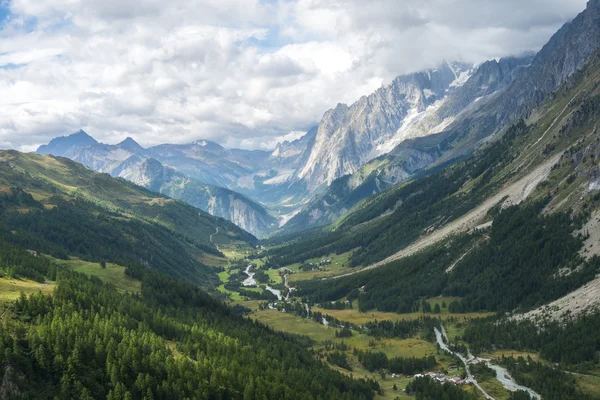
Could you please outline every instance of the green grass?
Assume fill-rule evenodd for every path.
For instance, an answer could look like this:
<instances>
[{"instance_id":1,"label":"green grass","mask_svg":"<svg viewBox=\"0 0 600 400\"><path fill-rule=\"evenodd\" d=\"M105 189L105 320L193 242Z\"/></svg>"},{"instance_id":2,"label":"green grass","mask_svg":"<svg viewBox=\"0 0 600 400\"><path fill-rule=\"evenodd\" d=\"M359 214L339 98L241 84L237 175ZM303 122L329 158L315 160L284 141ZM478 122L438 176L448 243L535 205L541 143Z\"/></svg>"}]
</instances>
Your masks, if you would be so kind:
<instances>
[{"instance_id":1,"label":"green grass","mask_svg":"<svg viewBox=\"0 0 600 400\"><path fill-rule=\"evenodd\" d=\"M242 301L243 299L238 292L231 291L225 288L223 284L216 288L219 292L223 293L229 296L231 300L236 301Z\"/></svg>"},{"instance_id":2,"label":"green grass","mask_svg":"<svg viewBox=\"0 0 600 400\"><path fill-rule=\"evenodd\" d=\"M591 396L597 396L600 391L600 376L597 376L597 374L591 375L587 375L575 374L574 373L577 385L582 392Z\"/></svg>"},{"instance_id":3,"label":"green grass","mask_svg":"<svg viewBox=\"0 0 600 400\"><path fill-rule=\"evenodd\" d=\"M336 340L335 333L335 329L324 326L314 321L290 314L281 312L274 310L266 310L253 313L252 317L257 320L268 325L273 329L290 333L307 336L319 343L326 341L332 341ZM245 301L240 304L247 306Z\"/></svg>"},{"instance_id":4,"label":"green grass","mask_svg":"<svg viewBox=\"0 0 600 400\"><path fill-rule=\"evenodd\" d=\"M283 283L283 279L281 277L279 273L279 270L267 270L266 273L269 277L272 283L279 284Z\"/></svg>"},{"instance_id":5,"label":"green grass","mask_svg":"<svg viewBox=\"0 0 600 400\"><path fill-rule=\"evenodd\" d=\"M307 319L274 310L266 310L262 311L255 311L252 315L253 318L268 325L274 329L294 334L303 335L310 337L317 342L315 348L321 348L323 343L327 341L343 341L351 347L364 350L382 351L390 357L424 357L436 353L436 348L434 344L417 338L403 339L390 339L374 340L373 337L355 332L352 337L341 339L335 336L336 328L328 327L316 322L311 319ZM249 302L241 302L240 304L253 309L252 305L248 305ZM377 344L373 348L369 343L373 341Z\"/></svg>"},{"instance_id":6,"label":"green grass","mask_svg":"<svg viewBox=\"0 0 600 400\"><path fill-rule=\"evenodd\" d=\"M414 399L414 397L410 396L402 391L411 380L411 378L406 376L397 376L395 379L390 376L383 379L376 373L372 373L364 369L352 355L348 355L349 362L353 369L353 371L348 371L332 364L330 367L344 374L355 378L374 379L378 381L384 392L383 395L376 395L374 399L381 400L394 400L398 398L403 399ZM394 385L397 387L397 391L392 390Z\"/></svg>"},{"instance_id":7,"label":"green grass","mask_svg":"<svg viewBox=\"0 0 600 400\"><path fill-rule=\"evenodd\" d=\"M220 267L225 267L229 263L228 262L227 258L219 257L219 256L207 253L204 253L199 256L200 261L205 265L211 267L219 268Z\"/></svg>"},{"instance_id":8,"label":"green grass","mask_svg":"<svg viewBox=\"0 0 600 400\"><path fill-rule=\"evenodd\" d=\"M509 400L510 394L502 385L497 379L493 378L488 380L482 381L478 381L482 388L492 397L497 400Z\"/></svg>"},{"instance_id":9,"label":"green grass","mask_svg":"<svg viewBox=\"0 0 600 400\"><path fill-rule=\"evenodd\" d=\"M505 350L500 350L493 352L484 353L479 356L483 358L497 359L501 359L502 356L507 357L517 358L522 357L526 359L529 355L534 361L542 361L537 353L518 351L507 349L503 349Z\"/></svg>"},{"instance_id":10,"label":"green grass","mask_svg":"<svg viewBox=\"0 0 600 400\"><path fill-rule=\"evenodd\" d=\"M242 305L252 310L251 318L263 323L276 330L308 337L315 341L314 350L325 351L325 342L345 342L351 349L355 348L363 350L380 351L384 353L389 357L414 357L418 358L435 355L439 365L432 370L436 371L449 371L450 375L459 375L463 372L461 368L450 370L454 360L438 352L436 345L416 337L405 339L376 339L370 336L353 331L353 337L340 339L335 336L336 328L327 327L312 320L274 310L258 310L261 301L238 301L234 303ZM387 400L415 398L405 394L403 390L412 378L405 376L399 376L395 378L388 376L384 379L378 374L366 371L360 364L350 349L346 353L353 371L347 371L334 365L329 366L343 373L358 378L371 378L377 380L385 392L382 396L376 395L376 399ZM387 319L392 320L414 318L424 314L419 313L405 314L384 313L380 312L370 313L360 313L355 310L342 310L341 313L353 322L359 324L369 321ZM465 314L442 314L441 318L459 317L467 318ZM336 310L318 310L329 314L340 313ZM491 383L490 388L501 394L503 389L495 387ZM468 314L468 319L473 317L477 314ZM399 391L392 389L395 383ZM470 390L470 386L466 385L464 390ZM499 396L498 400L507 398Z\"/></svg>"},{"instance_id":11,"label":"green grass","mask_svg":"<svg viewBox=\"0 0 600 400\"><path fill-rule=\"evenodd\" d=\"M448 337L452 343L456 343L458 342L457 337L462 337L465 329L466 328L465 324L446 324L445 327Z\"/></svg>"},{"instance_id":12,"label":"green grass","mask_svg":"<svg viewBox=\"0 0 600 400\"><path fill-rule=\"evenodd\" d=\"M231 300L235 301L239 301L243 300L241 296L240 296L238 292L231 291L225 288L224 285L228 280L230 275L230 271L226 270L219 273L218 272L218 276L222 284L217 287L216 289L220 292L225 294L228 295Z\"/></svg>"},{"instance_id":13,"label":"green grass","mask_svg":"<svg viewBox=\"0 0 600 400\"><path fill-rule=\"evenodd\" d=\"M83 273L89 276L95 276L107 283L113 284L119 291L139 293L141 290L141 282L130 277L125 274L125 267L120 266L115 264L107 263L106 268L102 268L99 263L94 263L81 260L76 258L73 258L69 260L52 259L59 266L70 267L75 271Z\"/></svg>"},{"instance_id":14,"label":"green grass","mask_svg":"<svg viewBox=\"0 0 600 400\"><path fill-rule=\"evenodd\" d=\"M241 260L246 259L249 255L254 253L254 249L250 246L246 244L238 243L232 243L234 244L219 245L219 249L225 256L229 260Z\"/></svg>"},{"instance_id":15,"label":"green grass","mask_svg":"<svg viewBox=\"0 0 600 400\"><path fill-rule=\"evenodd\" d=\"M314 258L306 261L305 263L318 263L323 259L329 259L333 262L329 265L323 266L323 270L317 271L300 271L300 263L291 264L284 267L294 272L288 276L289 283L306 280L317 279L339 275L350 272L354 269L348 268L350 257L355 249L338 255L334 254L331 254L327 256Z\"/></svg>"},{"instance_id":16,"label":"green grass","mask_svg":"<svg viewBox=\"0 0 600 400\"><path fill-rule=\"evenodd\" d=\"M221 219L217 219L187 204L164 197L146 190L126 181L113 178L106 174L97 173L82 165L63 158L57 158L29 153L20 153L13 151L0 151L0 161L11 163L12 169L0 177L0 185L5 192L17 182L24 191L30 193L47 207L55 206L54 197L66 199L81 198L111 213L118 213L123 218L140 220L160 224L186 236L191 237L201 243L208 243L210 236L218 225L220 233L217 237L223 243L243 243L251 238L248 234L231 223ZM207 259L209 263L215 260Z\"/></svg>"},{"instance_id":17,"label":"green grass","mask_svg":"<svg viewBox=\"0 0 600 400\"><path fill-rule=\"evenodd\" d=\"M40 291L46 294L51 294L56 286L55 282L40 283L35 281L30 280L5 277L0 277L0 302L7 302L16 300L22 291L27 295Z\"/></svg>"},{"instance_id":18,"label":"green grass","mask_svg":"<svg viewBox=\"0 0 600 400\"><path fill-rule=\"evenodd\" d=\"M228 270L226 270L219 273L218 272L218 276L219 278L222 283L226 283L228 280L230 275L230 271Z\"/></svg>"}]
</instances>

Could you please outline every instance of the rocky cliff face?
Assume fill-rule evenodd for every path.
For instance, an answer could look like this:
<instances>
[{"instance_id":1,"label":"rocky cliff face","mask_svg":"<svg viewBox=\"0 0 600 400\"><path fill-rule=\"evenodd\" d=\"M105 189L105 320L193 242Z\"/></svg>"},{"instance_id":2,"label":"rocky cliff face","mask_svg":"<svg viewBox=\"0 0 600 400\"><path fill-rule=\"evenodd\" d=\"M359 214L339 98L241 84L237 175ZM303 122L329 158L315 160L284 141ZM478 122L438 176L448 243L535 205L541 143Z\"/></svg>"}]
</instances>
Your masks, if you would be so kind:
<instances>
[{"instance_id":1,"label":"rocky cliff face","mask_svg":"<svg viewBox=\"0 0 600 400\"><path fill-rule=\"evenodd\" d=\"M391 187L410 178L418 171L436 162L443 154L442 148L434 146L428 148L410 147L405 144L415 142L409 139L431 135L444 129L458 118L468 109L476 106L478 102L484 102L502 91L532 62L533 55L522 56L485 62L476 68L464 72L454 81L450 83L442 99L435 102L435 106L425 107L418 117L401 123L402 127L398 134L375 149L387 153L361 165L352 174L335 179L330 186L284 226L282 230L287 233L329 223L340 217L361 200ZM399 142L405 142L403 146L397 146Z\"/></svg>"},{"instance_id":2,"label":"rocky cliff face","mask_svg":"<svg viewBox=\"0 0 600 400\"><path fill-rule=\"evenodd\" d=\"M362 200L388 189L400 182L408 180L416 173L434 162L440 157L441 153L437 151L417 151L413 150L407 151L400 150L393 155L387 155L376 158L357 170L355 173L341 177L333 181L323 193L319 195L309 203L280 229L277 233L287 234L331 223L343 216Z\"/></svg>"},{"instance_id":3,"label":"rocky cliff face","mask_svg":"<svg viewBox=\"0 0 600 400\"><path fill-rule=\"evenodd\" d=\"M527 67L517 73L512 82L507 88L494 97L482 102L470 110L447 129L449 135L453 135L454 140L469 139L480 140L493 133L502 126L507 123L526 116L542 102L547 96L555 91L575 73L582 68L589 59L600 47L600 0L590 0L586 9L572 21L564 25L535 56Z\"/></svg>"},{"instance_id":4,"label":"rocky cliff face","mask_svg":"<svg viewBox=\"0 0 600 400\"><path fill-rule=\"evenodd\" d=\"M307 157L294 174L293 179L304 180L309 190L313 190L324 184L328 185L336 178L354 172L368 161L393 149L394 145L416 133L408 129L423 117L428 109L439 107L440 103L457 87L461 86L469 75L471 66L457 63L444 63L436 69L399 77L394 80L389 86L381 88L369 96L365 96L350 106L341 104L325 113L319 125L314 142Z\"/></svg>"}]
</instances>

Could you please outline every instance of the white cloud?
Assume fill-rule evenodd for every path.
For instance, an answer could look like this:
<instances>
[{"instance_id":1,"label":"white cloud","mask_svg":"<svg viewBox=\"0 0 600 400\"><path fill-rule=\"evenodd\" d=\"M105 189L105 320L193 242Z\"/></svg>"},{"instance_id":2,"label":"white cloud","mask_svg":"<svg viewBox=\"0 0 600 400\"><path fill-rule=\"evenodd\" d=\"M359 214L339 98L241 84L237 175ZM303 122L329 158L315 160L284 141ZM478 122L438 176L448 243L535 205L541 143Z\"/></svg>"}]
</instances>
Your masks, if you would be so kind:
<instances>
[{"instance_id":1,"label":"white cloud","mask_svg":"<svg viewBox=\"0 0 600 400\"><path fill-rule=\"evenodd\" d=\"M215 140L226 145L253 148L272 148L280 140L288 140L316 123L325 111L339 102L350 103L400 74L435 65L443 59L478 61L540 48L557 28L585 7L585 0L427 0L375 0L368 2L353 0L164 0L11 0L12 15L0 30L0 145L29 150L53 137L82 128L103 141L116 142L130 135L146 145L168 142L184 142L202 138Z\"/></svg>"}]
</instances>

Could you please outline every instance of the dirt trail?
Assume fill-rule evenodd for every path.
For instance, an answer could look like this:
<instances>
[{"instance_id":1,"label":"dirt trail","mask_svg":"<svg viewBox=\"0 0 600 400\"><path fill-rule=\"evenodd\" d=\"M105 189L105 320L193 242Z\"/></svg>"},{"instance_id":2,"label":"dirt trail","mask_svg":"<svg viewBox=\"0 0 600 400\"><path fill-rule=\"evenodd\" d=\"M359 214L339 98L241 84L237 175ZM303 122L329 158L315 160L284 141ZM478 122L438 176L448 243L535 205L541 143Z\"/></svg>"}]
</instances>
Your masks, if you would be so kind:
<instances>
[{"instance_id":1,"label":"dirt trail","mask_svg":"<svg viewBox=\"0 0 600 400\"><path fill-rule=\"evenodd\" d=\"M514 205L518 204L527 198L533 191L537 185L547 177L550 172L552 167L561 158L562 154L561 152L539 166L523 178L507 185L496 194L488 199L483 203L463 216L451 222L429 234L418 239L410 245L393 255L381 261L357 271L333 277L335 279L376 268L397 260L411 255L444 239L453 234L469 231L475 229L479 226L489 210L495 205L505 198L504 206Z\"/></svg>"}]
</instances>

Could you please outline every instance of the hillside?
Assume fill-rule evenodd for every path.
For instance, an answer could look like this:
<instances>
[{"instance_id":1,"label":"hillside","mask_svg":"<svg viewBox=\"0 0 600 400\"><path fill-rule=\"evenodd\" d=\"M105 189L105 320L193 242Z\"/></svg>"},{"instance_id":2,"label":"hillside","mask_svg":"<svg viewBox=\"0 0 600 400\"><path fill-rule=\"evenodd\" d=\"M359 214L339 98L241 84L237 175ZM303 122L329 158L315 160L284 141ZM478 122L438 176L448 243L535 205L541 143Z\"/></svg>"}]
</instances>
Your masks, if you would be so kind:
<instances>
[{"instance_id":1,"label":"hillside","mask_svg":"<svg viewBox=\"0 0 600 400\"><path fill-rule=\"evenodd\" d=\"M498 399L597 399L600 392L599 363L600 340L596 331L600 323L598 220L600 213L600 138L597 124L600 117L600 53L595 53L585 66L539 104L528 117L506 127L485 146L449 166L435 170L358 203L346 216L328 226L261 242L267 249L254 255L256 277L264 271L266 285L276 285L272 269L278 270L279 287L286 296L278 301L254 294L252 298L265 299L257 307L243 289L240 304L254 305L253 317L289 332L307 332L323 339L317 349L328 355L329 363L348 371L379 373L382 387L406 383L407 392L442 390L433 382L404 378L406 359L396 359L407 355L434 356L436 365L419 366L424 371L457 371L474 385L453 394L459 399L467 398L472 391ZM227 286L233 290L240 279L231 266ZM343 337L351 346L329 343ZM457 356L447 366L444 356ZM256 283L256 289L261 290L265 283Z\"/></svg>"},{"instance_id":2,"label":"hillside","mask_svg":"<svg viewBox=\"0 0 600 400\"><path fill-rule=\"evenodd\" d=\"M298 400L308 398L372 399L380 386L373 380L353 379L331 369L308 350L310 339L277 333L264 325L253 322L198 288L204 286L214 291L219 269L202 264L204 259L224 258L215 245L246 249L255 238L227 221L213 217L186 204L153 193L123 180L98 173L67 159L3 150L0 154L0 328L0 398L50 398L97 399L265 398Z\"/></svg>"},{"instance_id":3,"label":"hillside","mask_svg":"<svg viewBox=\"0 0 600 400\"><path fill-rule=\"evenodd\" d=\"M229 220L241 228L258 236L264 236L272 231L277 225L277 220L261 205L244 195L222 187L206 184L192 179L170 167L165 166L157 160L152 158L144 159L133 155L113 171L113 175L123 178L153 191L187 203L204 211L211 215Z\"/></svg>"},{"instance_id":4,"label":"hillside","mask_svg":"<svg viewBox=\"0 0 600 400\"><path fill-rule=\"evenodd\" d=\"M214 243L245 242L253 241L254 237L227 221L213 217L186 204L158 195L120 179L98 173L68 159L2 150L0 154L0 185L3 194L1 220L6 240L38 252L51 254L57 257L77 256L92 261L116 262L126 265L143 265L204 286L212 286L216 281L216 274L202 263L203 259L221 255Z\"/></svg>"}]
</instances>

